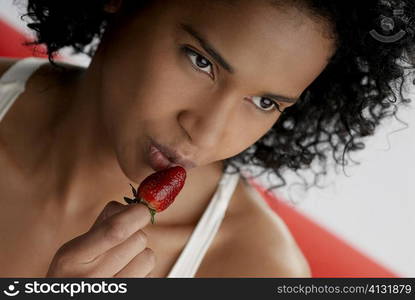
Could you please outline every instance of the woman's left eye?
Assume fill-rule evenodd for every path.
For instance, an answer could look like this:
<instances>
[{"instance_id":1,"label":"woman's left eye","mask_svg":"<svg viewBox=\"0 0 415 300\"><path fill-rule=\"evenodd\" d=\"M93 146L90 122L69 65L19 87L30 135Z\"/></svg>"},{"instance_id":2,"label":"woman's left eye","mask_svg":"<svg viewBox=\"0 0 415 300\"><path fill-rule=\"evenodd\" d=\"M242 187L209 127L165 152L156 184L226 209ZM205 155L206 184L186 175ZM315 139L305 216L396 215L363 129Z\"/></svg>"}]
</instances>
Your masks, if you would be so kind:
<instances>
[{"instance_id":1,"label":"woman's left eye","mask_svg":"<svg viewBox=\"0 0 415 300\"><path fill-rule=\"evenodd\" d=\"M251 97L254 103L257 105L258 109L265 111L272 111L276 109L280 112L282 113L282 111L280 109L280 105L275 101L268 98L258 96L255 96Z\"/></svg>"},{"instance_id":2,"label":"woman's left eye","mask_svg":"<svg viewBox=\"0 0 415 300\"><path fill-rule=\"evenodd\" d=\"M206 58L193 50L187 47L182 48L191 61L194 67L203 72L208 73L209 76L213 77L212 66L213 66L211 62Z\"/></svg>"}]
</instances>

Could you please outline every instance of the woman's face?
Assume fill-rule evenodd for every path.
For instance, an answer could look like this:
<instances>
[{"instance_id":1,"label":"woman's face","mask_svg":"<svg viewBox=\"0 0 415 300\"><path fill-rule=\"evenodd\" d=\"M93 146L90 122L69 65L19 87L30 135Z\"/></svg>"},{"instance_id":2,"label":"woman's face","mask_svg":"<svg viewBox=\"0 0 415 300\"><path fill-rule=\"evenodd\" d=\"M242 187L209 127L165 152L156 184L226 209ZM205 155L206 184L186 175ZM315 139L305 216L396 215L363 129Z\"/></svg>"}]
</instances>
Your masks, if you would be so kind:
<instances>
[{"instance_id":1,"label":"woman's face","mask_svg":"<svg viewBox=\"0 0 415 300\"><path fill-rule=\"evenodd\" d=\"M325 36L326 27L294 8L281 9L265 1L232 1L175 0L171 1L156 1L144 11L137 12L130 18L122 17L107 34L98 51L102 56L101 101L102 116L122 169L133 178L139 174L137 168L149 168L149 147L152 140L169 147L199 166L207 165L233 156L245 150L266 134L280 116L282 111L295 103L286 101L297 98L322 71L334 50L332 41Z\"/></svg>"}]
</instances>

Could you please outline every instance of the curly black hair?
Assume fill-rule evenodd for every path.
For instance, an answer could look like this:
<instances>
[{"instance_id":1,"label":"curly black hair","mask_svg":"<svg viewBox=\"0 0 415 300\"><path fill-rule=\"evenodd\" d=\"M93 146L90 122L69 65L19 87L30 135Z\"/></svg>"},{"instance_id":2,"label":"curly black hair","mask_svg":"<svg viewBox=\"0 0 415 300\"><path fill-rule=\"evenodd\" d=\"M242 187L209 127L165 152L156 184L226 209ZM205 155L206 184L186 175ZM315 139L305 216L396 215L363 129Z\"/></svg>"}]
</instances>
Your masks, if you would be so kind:
<instances>
[{"instance_id":1,"label":"curly black hair","mask_svg":"<svg viewBox=\"0 0 415 300\"><path fill-rule=\"evenodd\" d=\"M286 109L268 133L243 152L224 161L224 167L231 165L239 173L242 166L250 165L259 167L264 170L260 175L267 171L277 175L282 183L271 186L268 190L287 185L282 172L286 170L311 170L312 162L317 160L323 171L315 173L313 184L318 185L319 176L326 174L327 159L330 153L336 163L344 167L348 163L344 155L365 148L363 138L374 134L376 128L385 117L393 116L399 120L396 116L398 105L407 104L412 101L404 96L405 83L413 72L415 65L415 0L367 0L363 1L303 0L280 1L275 1L278 5L293 5L330 24L337 47L326 68L305 90L296 104ZM63 47L71 46L75 53L84 53L92 57L98 47L92 43L101 39L113 15L104 11L104 6L109 0L68 1L44 0L28 0L27 13L21 17L29 16L33 22L27 25L36 32L37 40L29 44L46 44L49 61L53 64L53 55ZM131 11L151 1L125 0L123 4L126 11Z\"/></svg>"}]
</instances>

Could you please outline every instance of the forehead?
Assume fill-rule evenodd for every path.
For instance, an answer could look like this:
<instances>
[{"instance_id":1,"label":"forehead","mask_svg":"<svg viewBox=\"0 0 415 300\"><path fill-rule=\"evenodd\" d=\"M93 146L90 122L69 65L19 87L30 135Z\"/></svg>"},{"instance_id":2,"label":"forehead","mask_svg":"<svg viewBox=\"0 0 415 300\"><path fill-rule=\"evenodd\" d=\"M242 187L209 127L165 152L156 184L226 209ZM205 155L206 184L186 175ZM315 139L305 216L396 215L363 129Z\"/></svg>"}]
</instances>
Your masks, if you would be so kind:
<instances>
[{"instance_id":1,"label":"forehead","mask_svg":"<svg viewBox=\"0 0 415 300\"><path fill-rule=\"evenodd\" d=\"M276 84L276 77L280 85L290 87L293 96L307 87L325 67L334 50L334 42L327 37L328 24L319 22L305 11L287 6L276 6L265 0L213 1L197 1L181 0L176 2L177 22L190 24L208 40L225 58L234 68L236 77L247 82L254 82L258 85L258 77L265 88Z\"/></svg>"}]
</instances>

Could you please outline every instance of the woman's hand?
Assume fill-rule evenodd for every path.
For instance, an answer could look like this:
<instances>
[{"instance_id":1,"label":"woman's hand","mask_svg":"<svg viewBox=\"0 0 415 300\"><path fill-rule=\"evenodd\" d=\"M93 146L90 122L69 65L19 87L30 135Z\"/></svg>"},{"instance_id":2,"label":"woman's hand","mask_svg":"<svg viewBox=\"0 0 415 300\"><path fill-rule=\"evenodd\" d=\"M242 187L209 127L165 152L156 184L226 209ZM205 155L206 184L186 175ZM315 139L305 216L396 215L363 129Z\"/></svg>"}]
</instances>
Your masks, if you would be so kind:
<instances>
[{"instance_id":1,"label":"woman's hand","mask_svg":"<svg viewBox=\"0 0 415 300\"><path fill-rule=\"evenodd\" d=\"M105 207L96 220L92 227L85 233L69 241L59 248L52 260L47 273L46 277L146 277L153 269L155 265L155 256L153 250L146 248L147 242L147 236L141 229L149 223L151 217L148 209L145 205L138 203L128 205L124 205L115 201L111 201Z\"/></svg>"}]
</instances>

